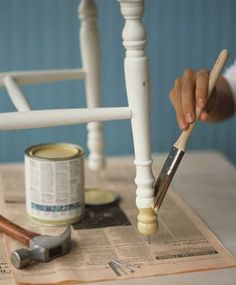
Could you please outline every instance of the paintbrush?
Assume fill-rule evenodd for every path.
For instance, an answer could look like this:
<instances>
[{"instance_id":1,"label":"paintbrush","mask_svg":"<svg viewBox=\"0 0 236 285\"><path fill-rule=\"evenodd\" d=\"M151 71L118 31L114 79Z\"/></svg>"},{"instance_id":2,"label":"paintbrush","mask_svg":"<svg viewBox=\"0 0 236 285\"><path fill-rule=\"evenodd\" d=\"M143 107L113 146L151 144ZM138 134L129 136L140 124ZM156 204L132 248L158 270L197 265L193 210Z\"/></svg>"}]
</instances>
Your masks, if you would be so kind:
<instances>
[{"instance_id":1,"label":"paintbrush","mask_svg":"<svg viewBox=\"0 0 236 285\"><path fill-rule=\"evenodd\" d=\"M170 184L181 161L185 153L186 147L190 136L194 126L195 122L190 124L188 129L182 131L180 136L173 146L164 164L159 176L154 185L154 203L153 208L156 213L158 211L163 201L168 189ZM220 53L213 68L212 69L209 76L208 95L207 101L209 98L211 93L222 70L228 57L228 51L225 49L220 52ZM197 105L196 110L196 121L200 117L202 110Z\"/></svg>"}]
</instances>

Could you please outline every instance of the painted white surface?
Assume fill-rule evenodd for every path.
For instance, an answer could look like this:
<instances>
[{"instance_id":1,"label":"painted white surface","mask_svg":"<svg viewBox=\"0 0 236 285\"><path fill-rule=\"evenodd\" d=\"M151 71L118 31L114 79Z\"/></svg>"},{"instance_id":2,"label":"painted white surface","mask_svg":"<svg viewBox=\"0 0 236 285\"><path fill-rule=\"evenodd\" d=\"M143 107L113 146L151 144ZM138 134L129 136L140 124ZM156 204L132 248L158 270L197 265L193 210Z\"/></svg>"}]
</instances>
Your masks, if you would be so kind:
<instances>
[{"instance_id":1,"label":"painted white surface","mask_svg":"<svg viewBox=\"0 0 236 285\"><path fill-rule=\"evenodd\" d=\"M25 111L30 111L31 109L31 107L29 103L20 89L13 78L9 76L5 76L3 80L4 80L4 84L9 96L12 101L12 102L17 110L20 111L24 112Z\"/></svg>"},{"instance_id":2,"label":"painted white surface","mask_svg":"<svg viewBox=\"0 0 236 285\"><path fill-rule=\"evenodd\" d=\"M62 69L60 70L43 70L17 71L0 73L0 87L4 87L4 78L7 76L13 77L17 84L22 85L26 85L44 83L66 80L81 79L85 79L86 75L85 71L81 69Z\"/></svg>"},{"instance_id":3,"label":"painted white surface","mask_svg":"<svg viewBox=\"0 0 236 285\"><path fill-rule=\"evenodd\" d=\"M128 98L128 103L132 113L132 117L131 121L133 137L135 155L136 175L135 182L137 186L136 206L140 209L138 217L138 230L144 234L151 234L156 231L157 227L156 220L156 216L153 211L149 211L148 215L144 214L145 213L142 209L152 208L154 197L154 192L153 188L154 178L152 172L151 143L150 120L151 111L150 108L150 80L148 60L144 50L147 42L146 33L141 20L144 10L144 0L138 0L132 1L128 0L120 0L121 12L125 20L125 25L122 34L123 44L126 50L126 56L124 64L126 89Z\"/></svg>"},{"instance_id":4,"label":"painted white surface","mask_svg":"<svg viewBox=\"0 0 236 285\"><path fill-rule=\"evenodd\" d=\"M79 7L79 16L81 25L80 28L80 46L82 62L83 67L86 72L85 86L86 92L86 99L88 108L99 108L101 99L100 90L100 62L99 39L99 33L96 20L97 18L97 8L94 0L81 0ZM88 124L87 128L88 132L87 145L88 145L89 155L88 159L89 163L89 167L93 170L98 171L105 167L104 145L104 141L102 125L100 122L93 122Z\"/></svg>"},{"instance_id":5,"label":"painted white surface","mask_svg":"<svg viewBox=\"0 0 236 285\"><path fill-rule=\"evenodd\" d=\"M115 108L93 108L89 109L85 108L66 109L46 110L38 110L26 112L14 112L0 113L0 130L26 129L31 128L39 128L57 126L77 124L91 122L102 121L115 120L126 119L130 119L131 115L130 109L127 107L119 107Z\"/></svg>"}]
</instances>

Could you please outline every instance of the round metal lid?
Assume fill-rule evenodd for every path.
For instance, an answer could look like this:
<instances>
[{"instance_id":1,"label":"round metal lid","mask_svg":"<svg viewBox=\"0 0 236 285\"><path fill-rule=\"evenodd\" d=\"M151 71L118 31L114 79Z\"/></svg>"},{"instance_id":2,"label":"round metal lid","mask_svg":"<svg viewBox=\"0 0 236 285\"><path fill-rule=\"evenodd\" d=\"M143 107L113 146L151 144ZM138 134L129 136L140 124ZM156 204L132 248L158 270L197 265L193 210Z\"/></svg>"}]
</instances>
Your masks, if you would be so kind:
<instances>
[{"instance_id":1,"label":"round metal lid","mask_svg":"<svg viewBox=\"0 0 236 285\"><path fill-rule=\"evenodd\" d=\"M89 206L96 206L105 205L118 201L119 197L119 194L113 191L109 190L105 190L101 188L87 188L85 191L85 204Z\"/></svg>"}]
</instances>

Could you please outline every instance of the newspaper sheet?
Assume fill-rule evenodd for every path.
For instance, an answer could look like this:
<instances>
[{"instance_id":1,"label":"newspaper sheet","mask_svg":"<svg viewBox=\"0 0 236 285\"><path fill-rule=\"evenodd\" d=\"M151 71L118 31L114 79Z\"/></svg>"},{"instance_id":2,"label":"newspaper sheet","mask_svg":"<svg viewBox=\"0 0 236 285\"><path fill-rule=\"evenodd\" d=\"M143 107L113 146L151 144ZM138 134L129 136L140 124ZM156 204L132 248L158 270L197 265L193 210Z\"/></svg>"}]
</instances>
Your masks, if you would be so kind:
<instances>
[{"instance_id":1,"label":"newspaper sheet","mask_svg":"<svg viewBox=\"0 0 236 285\"><path fill-rule=\"evenodd\" d=\"M135 187L132 182L134 174L133 167L117 164L110 164L109 171L102 176L102 181L91 173L86 170L88 181L92 184L110 188L119 192L122 198L121 203L103 207L87 207L85 218L82 222L74 226L72 236L73 242L71 252L65 256L54 260L49 263L39 263L22 270L11 269L16 282L26 284L70 282L92 282L106 280L116 280L195 271L231 267L236 266L236 258L228 252L214 235L191 209L175 193L170 191L168 196L164 202L159 214L159 232L152 236L149 244L146 237L139 234L136 227L136 218L137 212L134 199ZM43 234L55 235L62 232L64 228L49 228L33 224L26 216L24 203L7 203L7 210L6 215L15 222L25 227ZM10 238L6 238L7 251L9 252L22 245ZM5 179L14 179L8 171L0 180L2 187ZM24 191L19 188L8 190L22 192ZM5 248L1 244L1 254ZM0 271L0 280L4 278Z\"/></svg>"},{"instance_id":2,"label":"newspaper sheet","mask_svg":"<svg viewBox=\"0 0 236 285\"><path fill-rule=\"evenodd\" d=\"M0 285L6 285L11 284L12 277L11 272L11 271L7 256L7 252L5 248L5 244L4 240L5 236L1 233L0 234Z\"/></svg>"},{"instance_id":3,"label":"newspaper sheet","mask_svg":"<svg viewBox=\"0 0 236 285\"><path fill-rule=\"evenodd\" d=\"M5 240L6 236L0 232L0 285L14 285L15 283L13 279L13 277L11 273L11 268L9 263L8 254L7 249L6 251ZM2 198L4 197L1 195L1 189L0 191L0 208L1 212L0 214L5 213L6 213L4 201Z\"/></svg>"}]
</instances>

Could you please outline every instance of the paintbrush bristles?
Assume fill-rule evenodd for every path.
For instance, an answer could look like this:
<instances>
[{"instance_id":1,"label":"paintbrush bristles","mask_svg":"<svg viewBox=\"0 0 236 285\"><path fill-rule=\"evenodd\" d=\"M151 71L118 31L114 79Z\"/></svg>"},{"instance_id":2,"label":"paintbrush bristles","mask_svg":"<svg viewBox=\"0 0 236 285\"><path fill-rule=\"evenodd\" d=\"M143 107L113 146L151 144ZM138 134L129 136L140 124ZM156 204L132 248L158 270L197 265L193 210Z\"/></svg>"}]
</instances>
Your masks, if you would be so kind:
<instances>
[{"instance_id":1,"label":"paintbrush bristles","mask_svg":"<svg viewBox=\"0 0 236 285\"><path fill-rule=\"evenodd\" d=\"M164 176L160 183L158 187L157 195L155 197L153 208L156 213L159 209L164 199L167 192L173 176L169 176L167 175L165 176Z\"/></svg>"}]
</instances>

